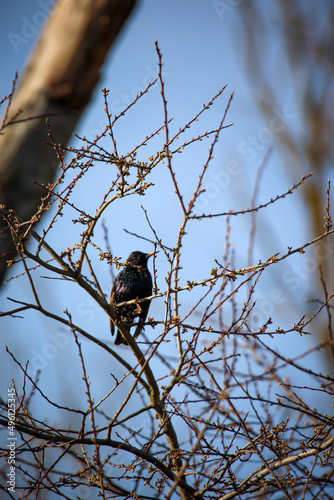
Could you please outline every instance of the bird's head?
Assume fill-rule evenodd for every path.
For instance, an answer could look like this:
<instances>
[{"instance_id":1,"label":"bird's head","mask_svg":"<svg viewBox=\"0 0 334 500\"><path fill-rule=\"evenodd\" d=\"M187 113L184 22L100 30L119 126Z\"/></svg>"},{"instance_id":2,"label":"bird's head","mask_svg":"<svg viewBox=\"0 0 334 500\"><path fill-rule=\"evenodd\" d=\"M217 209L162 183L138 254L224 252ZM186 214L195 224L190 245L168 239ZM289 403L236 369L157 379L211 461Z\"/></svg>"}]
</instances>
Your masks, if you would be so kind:
<instances>
[{"instance_id":1,"label":"bird's head","mask_svg":"<svg viewBox=\"0 0 334 500\"><path fill-rule=\"evenodd\" d=\"M125 262L125 265L135 266L146 267L147 265L147 260L152 256L158 252L144 253L140 251L135 251L129 254L129 256Z\"/></svg>"}]
</instances>

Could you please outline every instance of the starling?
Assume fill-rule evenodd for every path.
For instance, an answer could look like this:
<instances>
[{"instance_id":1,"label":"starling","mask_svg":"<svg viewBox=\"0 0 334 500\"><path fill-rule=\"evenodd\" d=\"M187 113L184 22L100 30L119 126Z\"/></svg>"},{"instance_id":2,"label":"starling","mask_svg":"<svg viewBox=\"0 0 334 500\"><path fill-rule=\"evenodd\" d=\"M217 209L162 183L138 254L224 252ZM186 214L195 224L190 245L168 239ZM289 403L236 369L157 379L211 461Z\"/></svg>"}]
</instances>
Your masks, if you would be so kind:
<instances>
[{"instance_id":1,"label":"starling","mask_svg":"<svg viewBox=\"0 0 334 500\"><path fill-rule=\"evenodd\" d=\"M147 259L156 253L154 252L146 254L139 251L133 251L125 261L123 270L116 276L111 293L110 304L116 304L122 302L129 301L137 298L141 299L152 295L152 278L147 266ZM144 325L148 312L150 304L150 300L136 304L131 304L122 306L116 309L117 319L125 323L128 332L129 332L135 317L139 316L139 321L134 334L134 340L138 337ZM115 345L128 344L118 329L115 341ZM110 322L111 334L114 335L114 324L112 320Z\"/></svg>"}]
</instances>

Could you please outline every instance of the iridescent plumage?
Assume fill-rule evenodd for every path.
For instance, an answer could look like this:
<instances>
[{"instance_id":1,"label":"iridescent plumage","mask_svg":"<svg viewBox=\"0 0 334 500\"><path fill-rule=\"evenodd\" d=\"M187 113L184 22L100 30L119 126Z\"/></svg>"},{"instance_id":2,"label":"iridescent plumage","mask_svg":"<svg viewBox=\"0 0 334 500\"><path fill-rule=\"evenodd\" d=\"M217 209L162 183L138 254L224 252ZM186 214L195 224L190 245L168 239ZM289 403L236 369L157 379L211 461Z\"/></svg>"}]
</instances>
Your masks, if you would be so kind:
<instances>
[{"instance_id":1,"label":"iridescent plumage","mask_svg":"<svg viewBox=\"0 0 334 500\"><path fill-rule=\"evenodd\" d=\"M147 254L137 251L131 253L125 262L122 271L116 277L113 286L110 299L110 304L116 304L138 298L141 299L152 295L152 278L147 266L147 259L154 254L154 252ZM133 337L136 339L142 330L149 310L150 301L145 301L138 304L131 304L122 306L116 309L117 318L125 324L128 332L130 333L130 329L136 317L138 317L139 321ZM118 329L115 341L116 345L127 343ZM110 320L110 326L112 335L114 335L115 324Z\"/></svg>"}]
</instances>

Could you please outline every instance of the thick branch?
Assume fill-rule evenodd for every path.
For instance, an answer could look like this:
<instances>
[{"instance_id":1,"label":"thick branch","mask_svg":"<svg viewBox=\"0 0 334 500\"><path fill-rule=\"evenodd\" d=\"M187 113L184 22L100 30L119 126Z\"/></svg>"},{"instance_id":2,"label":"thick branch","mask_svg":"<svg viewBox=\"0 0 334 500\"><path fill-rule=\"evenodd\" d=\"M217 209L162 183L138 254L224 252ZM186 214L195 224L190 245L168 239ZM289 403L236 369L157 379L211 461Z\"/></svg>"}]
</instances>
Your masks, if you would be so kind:
<instances>
[{"instance_id":1,"label":"thick branch","mask_svg":"<svg viewBox=\"0 0 334 500\"><path fill-rule=\"evenodd\" d=\"M55 434L34 429L28 425L23 425L17 422L16 423L16 429L19 431L47 442L49 446L53 443L69 443L73 446L77 444L108 446L116 449L120 449L128 452L137 457L139 457L152 464L156 467L171 480L174 481L176 478L175 474L156 457L140 449L134 447L124 442L107 439L102 439L96 438L92 439L88 438L78 438L74 439L70 436ZM178 483L181 488L192 495L195 495L196 491L190 486L182 480L178 480ZM8 422L4 419L0 417L0 425L6 427ZM201 495L196 495L196 498L201 499Z\"/></svg>"}]
</instances>

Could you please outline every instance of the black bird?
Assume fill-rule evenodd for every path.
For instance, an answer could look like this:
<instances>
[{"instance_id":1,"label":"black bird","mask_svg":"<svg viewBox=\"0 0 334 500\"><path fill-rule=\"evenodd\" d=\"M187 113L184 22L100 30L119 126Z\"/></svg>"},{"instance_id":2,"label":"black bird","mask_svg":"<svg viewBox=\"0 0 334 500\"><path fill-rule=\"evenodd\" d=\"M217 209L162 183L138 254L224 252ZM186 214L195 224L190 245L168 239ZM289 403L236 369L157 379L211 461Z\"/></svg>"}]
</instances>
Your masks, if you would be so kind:
<instances>
[{"instance_id":1,"label":"black bird","mask_svg":"<svg viewBox=\"0 0 334 500\"><path fill-rule=\"evenodd\" d=\"M147 262L149 258L157 252L145 253L138 251L133 251L125 261L123 270L116 276L111 293L110 300L110 304L115 304L136 299L141 299L152 295L152 278L147 266ZM116 309L117 318L126 324L127 331L130 333L130 329L135 317L139 316L139 321L134 334L134 340L138 337L144 325L148 312L150 304L150 300L136 304L131 304L122 306ZM115 345L128 344L118 329L115 341ZM110 321L111 334L114 335L114 322Z\"/></svg>"}]
</instances>

